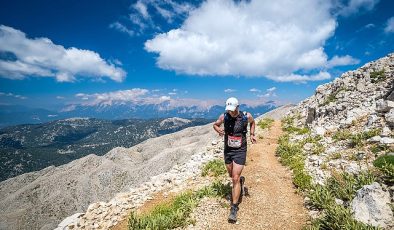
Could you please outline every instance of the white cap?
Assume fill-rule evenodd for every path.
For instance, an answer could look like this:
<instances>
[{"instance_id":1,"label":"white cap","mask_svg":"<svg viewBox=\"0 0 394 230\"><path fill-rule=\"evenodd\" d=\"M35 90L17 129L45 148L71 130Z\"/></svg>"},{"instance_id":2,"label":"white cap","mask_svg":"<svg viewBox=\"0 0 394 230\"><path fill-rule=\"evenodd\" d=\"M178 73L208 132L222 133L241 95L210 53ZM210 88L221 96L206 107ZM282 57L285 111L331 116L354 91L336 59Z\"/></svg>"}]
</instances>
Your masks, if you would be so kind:
<instances>
[{"instance_id":1,"label":"white cap","mask_svg":"<svg viewBox=\"0 0 394 230\"><path fill-rule=\"evenodd\" d=\"M232 97L230 98L228 98L226 102L226 106L225 110L235 111L236 107L240 104L238 104L238 100L236 98Z\"/></svg>"}]
</instances>

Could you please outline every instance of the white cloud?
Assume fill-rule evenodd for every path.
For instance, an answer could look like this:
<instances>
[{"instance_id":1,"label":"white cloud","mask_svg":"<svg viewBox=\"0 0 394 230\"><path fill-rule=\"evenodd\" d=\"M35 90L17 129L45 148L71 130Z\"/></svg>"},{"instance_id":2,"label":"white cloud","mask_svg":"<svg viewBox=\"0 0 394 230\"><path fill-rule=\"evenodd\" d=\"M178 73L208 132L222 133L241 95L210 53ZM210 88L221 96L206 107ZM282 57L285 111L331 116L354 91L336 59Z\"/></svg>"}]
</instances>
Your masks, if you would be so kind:
<instances>
[{"instance_id":1,"label":"white cloud","mask_svg":"<svg viewBox=\"0 0 394 230\"><path fill-rule=\"evenodd\" d=\"M392 17L388 19L386 25L385 29L384 29L386 33L394 33L394 17Z\"/></svg>"},{"instance_id":2,"label":"white cloud","mask_svg":"<svg viewBox=\"0 0 394 230\"><path fill-rule=\"evenodd\" d=\"M119 22L115 22L111 24L110 23L109 27L124 33L128 34L130 36L134 36L135 34L135 32L129 29L125 26Z\"/></svg>"},{"instance_id":3,"label":"white cloud","mask_svg":"<svg viewBox=\"0 0 394 230\"><path fill-rule=\"evenodd\" d=\"M175 92L170 92L167 94L172 95L177 95L177 93Z\"/></svg>"},{"instance_id":4,"label":"white cloud","mask_svg":"<svg viewBox=\"0 0 394 230\"><path fill-rule=\"evenodd\" d=\"M252 92L261 92L261 90L254 88L253 88L248 91Z\"/></svg>"},{"instance_id":5,"label":"white cloud","mask_svg":"<svg viewBox=\"0 0 394 230\"><path fill-rule=\"evenodd\" d=\"M21 95L10 93L8 93L0 92L0 96L12 97L15 98L24 100L28 98L26 97Z\"/></svg>"},{"instance_id":6,"label":"white cloud","mask_svg":"<svg viewBox=\"0 0 394 230\"><path fill-rule=\"evenodd\" d=\"M299 79L306 80L316 80L316 76L310 76L294 77L294 72L300 71L304 72L320 70L326 66L328 59L323 47L325 41L333 35L336 27L336 20L330 13L330 2L313 0L291 1L286 0L270 1L260 1L256 0L236 2L229 0L207 0L198 8L191 12L180 28L158 35L145 43L145 50L158 54L157 65L161 68L182 73L204 76L209 75L238 75L254 77L264 76L276 81L295 80Z\"/></svg>"},{"instance_id":7,"label":"white cloud","mask_svg":"<svg viewBox=\"0 0 394 230\"><path fill-rule=\"evenodd\" d=\"M0 60L0 76L5 78L14 79L22 79L28 76L43 77L53 77L60 82L70 82L75 81L76 77L88 77L95 78L108 77L115 81L122 82L126 75L126 72L120 68L103 60L98 53L88 50L77 49L76 47L64 48L63 46L54 44L49 38L39 38L29 39L23 32L7 26L0 25L0 51L14 54L17 60L13 61L5 60Z\"/></svg>"},{"instance_id":8,"label":"white cloud","mask_svg":"<svg viewBox=\"0 0 394 230\"><path fill-rule=\"evenodd\" d=\"M66 98L62 96L56 96L56 99L60 100L64 100Z\"/></svg>"},{"instance_id":9,"label":"white cloud","mask_svg":"<svg viewBox=\"0 0 394 230\"><path fill-rule=\"evenodd\" d=\"M79 97L84 100L91 100L87 103L91 105L104 104L110 105L116 102L139 102L142 96L146 95L150 91L146 89L135 88L128 90L122 90L105 93L101 93L89 94L79 93L74 96Z\"/></svg>"},{"instance_id":10,"label":"white cloud","mask_svg":"<svg viewBox=\"0 0 394 230\"><path fill-rule=\"evenodd\" d=\"M272 87L268 89L267 88L267 92L272 92L276 90L276 87Z\"/></svg>"},{"instance_id":11,"label":"white cloud","mask_svg":"<svg viewBox=\"0 0 394 230\"><path fill-rule=\"evenodd\" d=\"M339 15L345 16L349 16L353 14L355 14L362 10L366 10L367 11L372 10L375 6L380 0L350 0L347 5L342 5L340 6Z\"/></svg>"},{"instance_id":12,"label":"white cloud","mask_svg":"<svg viewBox=\"0 0 394 230\"><path fill-rule=\"evenodd\" d=\"M365 28L370 29L370 28L374 28L375 26L376 25L372 23L368 23L370 24L365 25Z\"/></svg>"},{"instance_id":13,"label":"white cloud","mask_svg":"<svg viewBox=\"0 0 394 230\"><path fill-rule=\"evenodd\" d=\"M352 65L359 64L360 62L360 60L354 58L348 55L339 57L340 56L335 55L332 59L328 61L327 66L329 68L336 66L341 66Z\"/></svg>"},{"instance_id":14,"label":"white cloud","mask_svg":"<svg viewBox=\"0 0 394 230\"><path fill-rule=\"evenodd\" d=\"M145 3L142 1L140 0L136 2L133 6L144 19L146 19L150 18L150 16L148 12L147 7Z\"/></svg>"},{"instance_id":15,"label":"white cloud","mask_svg":"<svg viewBox=\"0 0 394 230\"><path fill-rule=\"evenodd\" d=\"M327 72L319 72L318 74L310 75L291 74L279 76L267 76L268 78L281 82L285 82L292 81L304 83L308 81L317 81L329 79L331 78L330 74Z\"/></svg>"},{"instance_id":16,"label":"white cloud","mask_svg":"<svg viewBox=\"0 0 394 230\"><path fill-rule=\"evenodd\" d=\"M234 89L225 89L224 92L227 93L232 93L237 91Z\"/></svg>"},{"instance_id":17,"label":"white cloud","mask_svg":"<svg viewBox=\"0 0 394 230\"><path fill-rule=\"evenodd\" d=\"M158 0L139 0L130 7L133 9L129 16L131 22L137 27L138 27L139 33L134 33L134 35L141 35L143 31L149 28L156 30L161 30L159 26L155 25L155 15L157 15L161 18L156 20L163 24L163 19L168 23L173 23L176 18L182 18L190 12L194 7L191 3L183 2L179 2L172 0L164 0L166 1Z\"/></svg>"}]
</instances>

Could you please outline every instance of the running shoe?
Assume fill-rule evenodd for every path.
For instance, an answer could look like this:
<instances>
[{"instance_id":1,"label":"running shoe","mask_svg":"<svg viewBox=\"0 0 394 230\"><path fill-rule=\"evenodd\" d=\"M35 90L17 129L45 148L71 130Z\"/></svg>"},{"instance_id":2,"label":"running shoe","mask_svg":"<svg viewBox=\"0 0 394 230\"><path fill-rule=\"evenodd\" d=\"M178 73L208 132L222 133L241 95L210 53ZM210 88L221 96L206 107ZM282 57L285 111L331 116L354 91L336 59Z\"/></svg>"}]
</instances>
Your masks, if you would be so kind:
<instances>
[{"instance_id":1,"label":"running shoe","mask_svg":"<svg viewBox=\"0 0 394 230\"><path fill-rule=\"evenodd\" d=\"M228 222L233 223L237 222L237 212L239 208L236 205L232 205L230 210L230 214L228 218Z\"/></svg>"}]
</instances>

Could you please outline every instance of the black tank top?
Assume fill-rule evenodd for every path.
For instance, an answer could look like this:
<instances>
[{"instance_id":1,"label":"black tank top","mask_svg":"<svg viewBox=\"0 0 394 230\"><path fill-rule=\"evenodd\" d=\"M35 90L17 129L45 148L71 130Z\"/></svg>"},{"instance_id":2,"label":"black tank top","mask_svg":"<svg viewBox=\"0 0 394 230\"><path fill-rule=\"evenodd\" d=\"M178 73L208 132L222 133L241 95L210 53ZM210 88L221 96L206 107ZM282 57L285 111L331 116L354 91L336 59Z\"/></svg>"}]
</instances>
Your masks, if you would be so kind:
<instances>
[{"instance_id":1,"label":"black tank top","mask_svg":"<svg viewBox=\"0 0 394 230\"><path fill-rule=\"evenodd\" d=\"M245 116L242 111L240 111L237 117L232 117L229 113L225 114L224 129L225 127L225 140L224 151L225 153L229 153L233 152L235 153L242 152L246 152L247 150L247 142L246 137L248 120L243 116ZM228 138L229 134L231 136L241 136L242 138L241 147L239 148L233 148L228 146Z\"/></svg>"}]
</instances>

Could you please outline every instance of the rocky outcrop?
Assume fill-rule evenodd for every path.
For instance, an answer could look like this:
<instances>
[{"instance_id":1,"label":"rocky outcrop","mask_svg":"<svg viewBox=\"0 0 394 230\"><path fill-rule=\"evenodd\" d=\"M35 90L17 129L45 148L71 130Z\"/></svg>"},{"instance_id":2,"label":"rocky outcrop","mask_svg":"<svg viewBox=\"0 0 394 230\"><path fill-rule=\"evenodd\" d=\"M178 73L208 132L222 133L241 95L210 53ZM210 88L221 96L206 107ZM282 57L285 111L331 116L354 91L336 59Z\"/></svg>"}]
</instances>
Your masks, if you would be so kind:
<instances>
[{"instance_id":1,"label":"rocky outcrop","mask_svg":"<svg viewBox=\"0 0 394 230\"><path fill-rule=\"evenodd\" d=\"M386 227L393 224L393 213L389 205L390 203L390 197L389 192L383 190L380 184L376 183L376 182L370 185L367 185L360 189L351 204L352 210L356 219L362 222L375 226Z\"/></svg>"},{"instance_id":2,"label":"rocky outcrop","mask_svg":"<svg viewBox=\"0 0 394 230\"><path fill-rule=\"evenodd\" d=\"M301 102L287 114L295 118L295 125L299 127L305 126L310 128L312 136L320 136L315 143L306 143L303 148L306 157L305 162L305 168L312 177L314 183L323 184L331 175L331 171L344 171L351 174L358 174L373 167L373 161L378 157L394 150L394 137L393 133L394 123L394 52L380 59L366 64L357 70L346 72L331 82L318 86L314 95ZM381 186L377 183L363 188L357 193L357 198L352 202L352 207L355 214L355 218L367 224L389 228L394 227L394 221L392 212L388 211L388 206L377 201L380 193L375 191ZM394 185L382 185L388 189L384 194L385 202L393 204ZM292 135L291 140L305 140L309 134ZM368 135L374 136L368 136L368 140L363 139ZM317 146L319 151L316 151Z\"/></svg>"},{"instance_id":3,"label":"rocky outcrop","mask_svg":"<svg viewBox=\"0 0 394 230\"><path fill-rule=\"evenodd\" d=\"M109 202L117 193L127 192L150 180L154 176L170 171L190 161L191 157L197 155L205 156L212 155L213 150L208 150L207 146L217 137L212 128L212 124L193 127L174 133L151 139L130 148L115 148L103 156L90 155L61 166L56 167L52 166L39 171L25 174L7 180L0 183L0 229L53 229L65 218L76 213L85 213L90 204L97 202ZM119 205L118 201L122 202L125 200L115 198L114 206L119 206L120 210L136 205L132 203L127 206ZM196 168L196 165L188 164L189 169ZM170 177L169 180L176 182L178 180Z\"/></svg>"}]
</instances>

